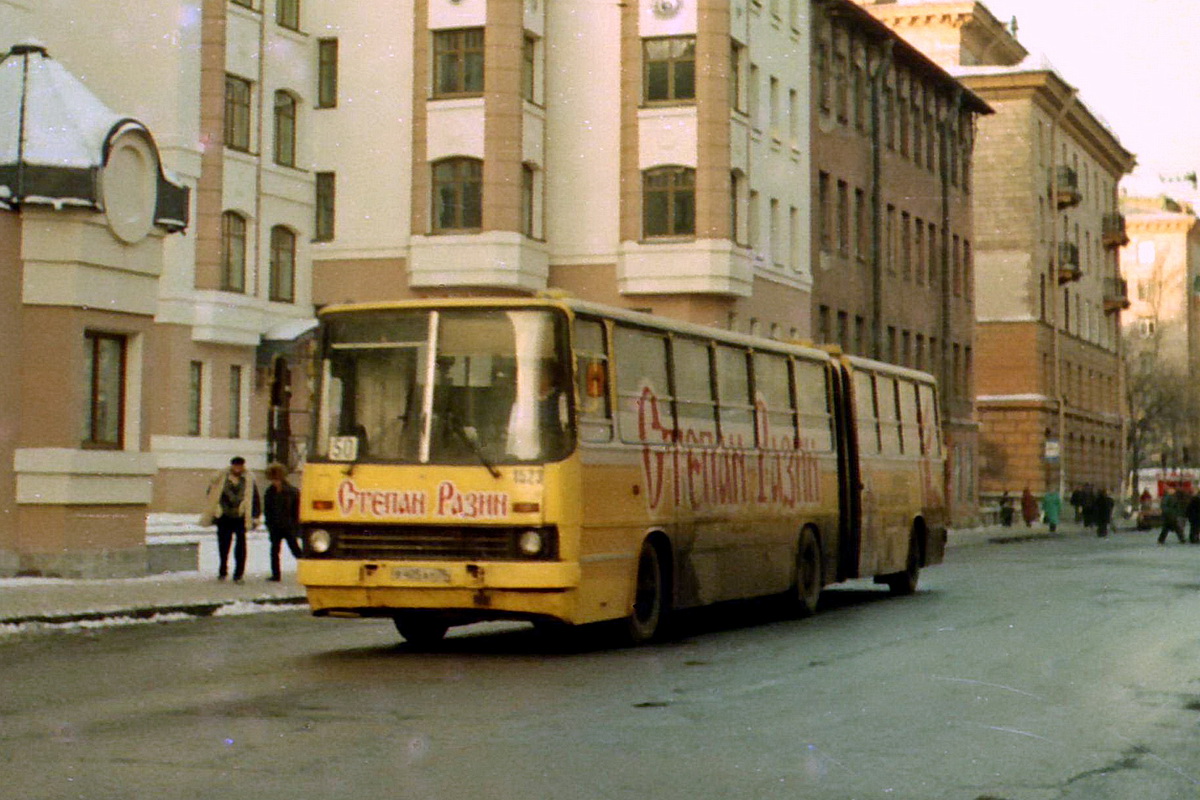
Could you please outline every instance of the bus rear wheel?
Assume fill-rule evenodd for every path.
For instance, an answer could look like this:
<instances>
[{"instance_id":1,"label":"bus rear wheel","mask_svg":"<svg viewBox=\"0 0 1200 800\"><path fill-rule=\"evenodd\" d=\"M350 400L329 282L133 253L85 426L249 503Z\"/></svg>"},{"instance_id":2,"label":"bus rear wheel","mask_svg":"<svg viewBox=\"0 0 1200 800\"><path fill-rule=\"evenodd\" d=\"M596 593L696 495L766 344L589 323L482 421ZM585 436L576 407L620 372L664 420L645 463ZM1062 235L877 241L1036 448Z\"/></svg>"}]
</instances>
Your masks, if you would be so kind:
<instances>
[{"instance_id":1,"label":"bus rear wheel","mask_svg":"<svg viewBox=\"0 0 1200 800\"><path fill-rule=\"evenodd\" d=\"M638 644L652 640L660 631L667 612L667 581L664 569L664 562L658 547L648 539L643 544L639 555L632 610L625 622L625 637L631 644Z\"/></svg>"},{"instance_id":2,"label":"bus rear wheel","mask_svg":"<svg viewBox=\"0 0 1200 800\"><path fill-rule=\"evenodd\" d=\"M921 554L919 541L915 531L910 538L905 570L887 575L882 577L882 582L887 585L891 594L897 596L905 596L915 594L919 580Z\"/></svg>"},{"instance_id":3,"label":"bus rear wheel","mask_svg":"<svg viewBox=\"0 0 1200 800\"><path fill-rule=\"evenodd\" d=\"M794 584L792 590L791 602L795 615L799 617L808 617L816 613L822 586L822 556L819 543L813 531L807 528L801 532L796 557Z\"/></svg>"},{"instance_id":4,"label":"bus rear wheel","mask_svg":"<svg viewBox=\"0 0 1200 800\"><path fill-rule=\"evenodd\" d=\"M438 643L444 638L450 626L436 617L422 614L399 614L393 617L393 621L398 632L406 642L416 647L427 647Z\"/></svg>"}]
</instances>

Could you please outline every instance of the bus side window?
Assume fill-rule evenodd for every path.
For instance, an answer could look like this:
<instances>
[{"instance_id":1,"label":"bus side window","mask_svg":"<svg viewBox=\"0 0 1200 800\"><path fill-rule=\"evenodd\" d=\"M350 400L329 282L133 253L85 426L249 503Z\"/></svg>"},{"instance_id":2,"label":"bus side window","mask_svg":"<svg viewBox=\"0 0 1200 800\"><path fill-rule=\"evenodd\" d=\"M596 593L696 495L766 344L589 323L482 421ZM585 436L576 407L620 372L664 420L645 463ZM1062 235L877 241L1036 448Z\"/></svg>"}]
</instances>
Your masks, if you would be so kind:
<instances>
[{"instance_id":1,"label":"bus side window","mask_svg":"<svg viewBox=\"0 0 1200 800\"><path fill-rule=\"evenodd\" d=\"M936 458L941 456L941 440L938 423L936 397L934 387L923 384L918 387L918 405L920 414L922 453Z\"/></svg>"},{"instance_id":2,"label":"bus side window","mask_svg":"<svg viewBox=\"0 0 1200 800\"><path fill-rule=\"evenodd\" d=\"M710 352L707 342L680 337L672 340L672 364L679 426L682 443L686 446L717 446L716 402L714 398Z\"/></svg>"},{"instance_id":3,"label":"bus side window","mask_svg":"<svg viewBox=\"0 0 1200 800\"><path fill-rule=\"evenodd\" d=\"M884 455L895 456L903 453L898 414L898 402L896 392L896 379L890 376L877 375L875 379L876 383L877 405L881 438L881 450Z\"/></svg>"},{"instance_id":4,"label":"bus side window","mask_svg":"<svg viewBox=\"0 0 1200 800\"><path fill-rule=\"evenodd\" d=\"M614 329L613 346L617 385L619 434L622 441L634 443L667 444L673 440L675 427L668 377L667 340L665 335L618 324Z\"/></svg>"},{"instance_id":5,"label":"bus side window","mask_svg":"<svg viewBox=\"0 0 1200 800\"><path fill-rule=\"evenodd\" d=\"M797 440L794 408L791 392L787 357L756 352L753 357L756 409L758 417L759 447L773 450L795 450Z\"/></svg>"},{"instance_id":6,"label":"bus side window","mask_svg":"<svg viewBox=\"0 0 1200 800\"><path fill-rule=\"evenodd\" d=\"M579 318L575 322L575 348L577 395L579 399L578 424L578 434L581 441L598 442L612 441L613 428L609 387L609 366L603 323L598 320Z\"/></svg>"},{"instance_id":7,"label":"bus side window","mask_svg":"<svg viewBox=\"0 0 1200 800\"><path fill-rule=\"evenodd\" d=\"M881 449L881 443L876 401L874 377L871 373L858 371L854 373L855 403L858 431L858 444L860 452L867 454L878 454Z\"/></svg>"},{"instance_id":8,"label":"bus side window","mask_svg":"<svg viewBox=\"0 0 1200 800\"><path fill-rule=\"evenodd\" d=\"M725 345L718 345L716 349L717 380L717 390L719 406L720 434L722 446L743 448L754 447L755 437L753 411L746 350Z\"/></svg>"},{"instance_id":9,"label":"bus side window","mask_svg":"<svg viewBox=\"0 0 1200 800\"><path fill-rule=\"evenodd\" d=\"M794 365L794 378L796 405L799 412L800 438L802 448L814 452L829 452L833 450L831 403L827 385L828 372L823 364L797 360Z\"/></svg>"},{"instance_id":10,"label":"bus side window","mask_svg":"<svg viewBox=\"0 0 1200 800\"><path fill-rule=\"evenodd\" d=\"M917 386L911 382L901 380L899 384L900 390L900 403L901 431L903 451L907 456L916 456L921 450L919 438L918 419L918 403Z\"/></svg>"}]
</instances>

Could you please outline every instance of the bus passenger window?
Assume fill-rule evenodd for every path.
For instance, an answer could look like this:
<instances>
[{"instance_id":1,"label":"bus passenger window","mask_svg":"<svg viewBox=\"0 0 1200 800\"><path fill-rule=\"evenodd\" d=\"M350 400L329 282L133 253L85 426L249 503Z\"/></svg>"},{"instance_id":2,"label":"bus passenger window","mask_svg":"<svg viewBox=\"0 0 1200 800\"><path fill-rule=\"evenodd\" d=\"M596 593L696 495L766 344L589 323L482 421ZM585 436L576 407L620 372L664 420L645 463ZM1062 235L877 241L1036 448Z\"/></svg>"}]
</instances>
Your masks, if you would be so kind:
<instances>
[{"instance_id":1,"label":"bus passenger window","mask_svg":"<svg viewBox=\"0 0 1200 800\"><path fill-rule=\"evenodd\" d=\"M798 360L794 364L796 406L799 410L801 448L813 452L828 452L833 451L832 424L827 387L827 372L824 365Z\"/></svg>"},{"instance_id":2,"label":"bus passenger window","mask_svg":"<svg viewBox=\"0 0 1200 800\"><path fill-rule=\"evenodd\" d=\"M673 339L673 363L678 422L682 442L688 447L703 446L712 447L717 445L716 407L713 389L710 353L707 342L683 338Z\"/></svg>"},{"instance_id":3,"label":"bus passenger window","mask_svg":"<svg viewBox=\"0 0 1200 800\"><path fill-rule=\"evenodd\" d=\"M881 438L881 450L884 455L895 456L902 454L898 415L898 403L896 393L896 381L894 377L878 375L875 379L876 383L877 405Z\"/></svg>"},{"instance_id":4,"label":"bus passenger window","mask_svg":"<svg viewBox=\"0 0 1200 800\"><path fill-rule=\"evenodd\" d=\"M755 435L746 350L718 344L716 351L717 365L720 436L723 447L755 447Z\"/></svg>"},{"instance_id":5,"label":"bus passenger window","mask_svg":"<svg viewBox=\"0 0 1200 800\"><path fill-rule=\"evenodd\" d=\"M753 359L756 397L757 425L760 447L775 450L793 450L796 446L796 435L795 416L786 357L755 352Z\"/></svg>"},{"instance_id":6,"label":"bus passenger window","mask_svg":"<svg viewBox=\"0 0 1200 800\"><path fill-rule=\"evenodd\" d=\"M864 372L855 372L854 377L855 399L855 407L858 424L858 447L863 454L878 454L881 450L881 442L875 394L874 375Z\"/></svg>"},{"instance_id":7,"label":"bus passenger window","mask_svg":"<svg viewBox=\"0 0 1200 800\"><path fill-rule=\"evenodd\" d=\"M668 379L667 338L663 335L619 324L614 330L613 345L617 384L619 433L622 441L635 443L668 444L673 440L675 427Z\"/></svg>"},{"instance_id":8,"label":"bus passenger window","mask_svg":"<svg viewBox=\"0 0 1200 800\"><path fill-rule=\"evenodd\" d=\"M901 381L899 385L900 389L900 420L903 451L907 456L915 456L919 454L920 450L917 405L917 386L907 381Z\"/></svg>"}]
</instances>

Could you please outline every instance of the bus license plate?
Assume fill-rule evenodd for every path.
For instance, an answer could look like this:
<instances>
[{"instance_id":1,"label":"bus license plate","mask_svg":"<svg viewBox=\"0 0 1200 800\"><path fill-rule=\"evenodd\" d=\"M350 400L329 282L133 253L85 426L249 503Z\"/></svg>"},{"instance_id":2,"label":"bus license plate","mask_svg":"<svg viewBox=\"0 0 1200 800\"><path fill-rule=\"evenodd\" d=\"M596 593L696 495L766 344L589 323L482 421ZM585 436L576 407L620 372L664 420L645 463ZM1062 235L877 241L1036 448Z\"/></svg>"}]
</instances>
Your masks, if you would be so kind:
<instances>
[{"instance_id":1,"label":"bus license plate","mask_svg":"<svg viewBox=\"0 0 1200 800\"><path fill-rule=\"evenodd\" d=\"M424 583L434 583L449 584L451 579L450 573L447 569L426 567L394 567L391 572L392 579L396 581Z\"/></svg>"}]
</instances>

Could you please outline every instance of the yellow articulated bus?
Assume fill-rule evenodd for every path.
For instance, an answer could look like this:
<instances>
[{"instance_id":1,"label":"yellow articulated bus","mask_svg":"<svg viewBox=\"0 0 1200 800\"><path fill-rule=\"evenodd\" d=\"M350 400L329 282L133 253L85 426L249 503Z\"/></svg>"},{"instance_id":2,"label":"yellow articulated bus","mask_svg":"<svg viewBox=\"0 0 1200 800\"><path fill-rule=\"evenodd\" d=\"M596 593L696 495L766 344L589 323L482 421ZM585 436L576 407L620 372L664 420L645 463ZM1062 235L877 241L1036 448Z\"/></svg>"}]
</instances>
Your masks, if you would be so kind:
<instances>
[{"instance_id":1,"label":"yellow articulated bus","mask_svg":"<svg viewBox=\"0 0 1200 800\"><path fill-rule=\"evenodd\" d=\"M402 637L417 644L437 641L451 626L498 618L576 624L618 619L628 640L653 639L671 611L752 596L785 594L800 615L812 613L826 584L870 576L900 594L915 592L919 569L944 558L946 516L942 448L934 381L927 373L576 300L540 298L424 301L327 307L320 314L316 426L302 485L303 554L298 572L315 615L393 618Z\"/></svg>"}]
</instances>

